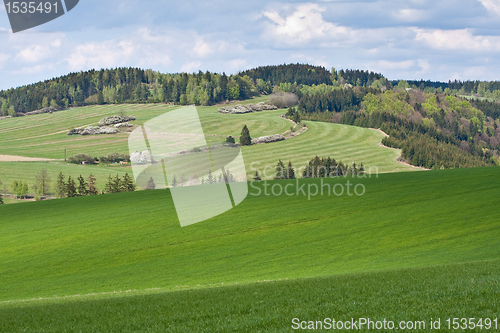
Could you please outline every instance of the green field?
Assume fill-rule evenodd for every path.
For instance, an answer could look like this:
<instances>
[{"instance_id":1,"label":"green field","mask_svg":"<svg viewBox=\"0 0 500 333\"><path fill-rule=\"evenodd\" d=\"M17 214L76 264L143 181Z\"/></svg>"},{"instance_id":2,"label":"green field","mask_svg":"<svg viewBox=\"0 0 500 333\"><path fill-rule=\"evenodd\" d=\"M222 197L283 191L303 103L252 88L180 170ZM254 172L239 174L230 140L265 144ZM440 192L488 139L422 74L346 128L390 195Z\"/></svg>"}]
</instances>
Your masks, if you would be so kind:
<instances>
[{"instance_id":1,"label":"green field","mask_svg":"<svg viewBox=\"0 0 500 333\"><path fill-rule=\"evenodd\" d=\"M100 166L94 166L76 165L59 161L57 162L4 162L0 163L0 180L3 184L0 187L0 191L4 191L11 192L11 185L14 180L21 180L25 181L30 185L36 184L36 174L43 170L47 170L50 178L50 185L51 193L53 193L57 177L60 171L63 173L66 180L70 175L75 181L81 174L86 180L91 173L96 177L96 185L99 190L104 190L105 184L108 180L109 175L114 176L118 174L122 177L126 173L132 176L132 170L131 166L108 165ZM30 194L34 194L34 189L30 188Z\"/></svg>"},{"instance_id":2,"label":"green field","mask_svg":"<svg viewBox=\"0 0 500 333\"><path fill-rule=\"evenodd\" d=\"M431 316L446 315L474 317L498 315L500 240L500 209L498 202L500 179L497 168L482 168L409 173L384 174L370 179L327 179L328 184L362 183L367 190L365 196L302 196L256 196L257 190L252 188L247 199L233 210L196 225L180 229L168 189L92 197L75 198L0 207L0 280L0 330L84 330L111 331L151 329L157 331L201 331L201 325L214 325L217 329L203 328L207 331L290 331L291 319L312 314L314 320L326 317L389 316L402 320L421 320ZM306 186L321 185L318 180L302 180ZM285 185L292 181L270 182ZM97 294L85 297L63 296Z\"/></svg>"},{"instance_id":3,"label":"green field","mask_svg":"<svg viewBox=\"0 0 500 333\"><path fill-rule=\"evenodd\" d=\"M116 152L128 154L128 132L112 135L86 136L66 136L67 131L73 127L95 124L104 117L122 112L139 118L132 123L137 125L171 110L174 107L159 104L92 106L72 109L46 114L0 120L0 154L43 158L64 159L65 148L68 157L82 152L97 157ZM270 144L242 147L248 174L253 175L255 169L260 170L262 175L267 166L266 178L270 179L278 159L291 160L296 168L304 167L310 159L317 155L325 157L329 156L345 163L363 163L368 170L382 173L419 170L396 162L401 151L380 146L383 136L379 131L343 125L317 122L305 122L309 129L300 136L284 141ZM249 127L252 137L283 133L290 129L291 123L279 117L285 110L269 111L240 115L218 114L218 106L197 108L208 142L222 142L229 135L239 137L242 128L245 124ZM9 186L14 179L27 181L31 186L34 182L35 174L44 169L48 170L52 179L61 171L67 176L77 177L81 174L86 178L91 170L97 177L101 188L109 174L131 172L130 168L120 168L105 166L87 168L55 161L53 162L0 162L0 181ZM264 99L259 98L242 103L258 102Z\"/></svg>"}]
</instances>

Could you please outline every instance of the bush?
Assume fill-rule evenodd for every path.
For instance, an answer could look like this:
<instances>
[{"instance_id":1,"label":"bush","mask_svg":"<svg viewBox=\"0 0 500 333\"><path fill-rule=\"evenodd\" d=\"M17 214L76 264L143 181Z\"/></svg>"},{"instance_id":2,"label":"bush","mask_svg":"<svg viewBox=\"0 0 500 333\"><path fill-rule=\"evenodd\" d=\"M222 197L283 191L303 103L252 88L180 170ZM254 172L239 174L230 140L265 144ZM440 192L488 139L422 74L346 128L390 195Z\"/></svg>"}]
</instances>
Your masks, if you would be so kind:
<instances>
[{"instance_id":1,"label":"bush","mask_svg":"<svg viewBox=\"0 0 500 333\"><path fill-rule=\"evenodd\" d=\"M95 160L92 156L85 154L77 154L73 156L68 158L68 162L71 163L78 164L82 164L84 161L85 163L86 164L94 164Z\"/></svg>"},{"instance_id":2,"label":"bush","mask_svg":"<svg viewBox=\"0 0 500 333\"><path fill-rule=\"evenodd\" d=\"M103 156L99 157L99 162L103 164L107 164L123 162L130 162L130 155L126 154L113 153L106 156Z\"/></svg>"},{"instance_id":3,"label":"bush","mask_svg":"<svg viewBox=\"0 0 500 333\"><path fill-rule=\"evenodd\" d=\"M276 92L272 94L271 93L268 103L274 105L280 109L284 108L288 108L294 106L298 104L299 100L298 96L292 93Z\"/></svg>"}]
</instances>

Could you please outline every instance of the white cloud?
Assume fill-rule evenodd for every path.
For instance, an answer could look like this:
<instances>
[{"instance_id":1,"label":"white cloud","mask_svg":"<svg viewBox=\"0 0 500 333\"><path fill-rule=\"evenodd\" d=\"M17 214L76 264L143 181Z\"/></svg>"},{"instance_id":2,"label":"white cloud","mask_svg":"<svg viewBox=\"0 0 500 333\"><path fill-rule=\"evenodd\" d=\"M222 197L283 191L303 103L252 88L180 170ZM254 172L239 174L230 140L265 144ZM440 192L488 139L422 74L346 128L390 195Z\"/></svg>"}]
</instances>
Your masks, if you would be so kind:
<instances>
[{"instance_id":1,"label":"white cloud","mask_svg":"<svg viewBox=\"0 0 500 333\"><path fill-rule=\"evenodd\" d=\"M8 54L4 54L0 53L0 70L3 66L3 63L7 61L10 57Z\"/></svg>"},{"instance_id":2,"label":"white cloud","mask_svg":"<svg viewBox=\"0 0 500 333\"><path fill-rule=\"evenodd\" d=\"M378 68L392 70L396 70L394 69L401 70L405 70L410 68L414 66L415 65L415 61L414 60L396 61L391 61L381 60L377 62Z\"/></svg>"},{"instance_id":3,"label":"white cloud","mask_svg":"<svg viewBox=\"0 0 500 333\"><path fill-rule=\"evenodd\" d=\"M411 23L417 22L421 20L425 17L425 11L416 9L401 9L392 13L394 18L399 21Z\"/></svg>"},{"instance_id":4,"label":"white cloud","mask_svg":"<svg viewBox=\"0 0 500 333\"><path fill-rule=\"evenodd\" d=\"M184 72L192 72L198 69L200 69L201 65L201 62L199 61L193 61L191 62L187 62L181 67L181 71Z\"/></svg>"},{"instance_id":5,"label":"white cloud","mask_svg":"<svg viewBox=\"0 0 500 333\"><path fill-rule=\"evenodd\" d=\"M419 66L422 70L424 73L429 71L431 67L428 61L423 59L418 59L417 61Z\"/></svg>"},{"instance_id":6,"label":"white cloud","mask_svg":"<svg viewBox=\"0 0 500 333\"><path fill-rule=\"evenodd\" d=\"M45 60L46 58L50 56L50 48L40 45L35 45L24 49L20 51L16 57L19 60L25 61L26 62L33 63Z\"/></svg>"},{"instance_id":7,"label":"white cloud","mask_svg":"<svg viewBox=\"0 0 500 333\"><path fill-rule=\"evenodd\" d=\"M248 63L246 59L233 59L228 62L228 69L232 71L240 71L244 69L248 66Z\"/></svg>"},{"instance_id":8,"label":"white cloud","mask_svg":"<svg viewBox=\"0 0 500 333\"><path fill-rule=\"evenodd\" d=\"M197 56L201 57L205 57L213 53L214 51L209 44L205 42L202 38L199 38L195 45L193 49L193 51Z\"/></svg>"},{"instance_id":9,"label":"white cloud","mask_svg":"<svg viewBox=\"0 0 500 333\"><path fill-rule=\"evenodd\" d=\"M458 50L481 51L500 51L500 36L474 36L469 29L451 30L429 29L424 29L412 28L416 33L416 40L423 42L435 49L446 50Z\"/></svg>"},{"instance_id":10,"label":"white cloud","mask_svg":"<svg viewBox=\"0 0 500 333\"><path fill-rule=\"evenodd\" d=\"M325 37L339 37L348 35L350 31L347 27L338 26L329 22L324 21L322 13L325 9L315 4L310 3L297 6L294 12L288 16L282 17L277 11L265 11L262 15L273 22L267 24L268 33L275 38L286 43L308 42L314 39L321 39Z\"/></svg>"},{"instance_id":11,"label":"white cloud","mask_svg":"<svg viewBox=\"0 0 500 333\"><path fill-rule=\"evenodd\" d=\"M500 15L500 0L479 0L488 11L495 13L499 15Z\"/></svg>"},{"instance_id":12,"label":"white cloud","mask_svg":"<svg viewBox=\"0 0 500 333\"><path fill-rule=\"evenodd\" d=\"M12 71L13 74L22 75L32 75L42 73L48 70L52 70L55 67L54 64L47 63L45 64L37 65L26 67L22 67L21 69Z\"/></svg>"},{"instance_id":13,"label":"white cloud","mask_svg":"<svg viewBox=\"0 0 500 333\"><path fill-rule=\"evenodd\" d=\"M86 68L109 68L119 66L124 66L134 51L134 47L131 41L119 41L111 40L98 43L87 43L77 46L74 52L69 57L67 60L72 71L80 70Z\"/></svg>"}]
</instances>

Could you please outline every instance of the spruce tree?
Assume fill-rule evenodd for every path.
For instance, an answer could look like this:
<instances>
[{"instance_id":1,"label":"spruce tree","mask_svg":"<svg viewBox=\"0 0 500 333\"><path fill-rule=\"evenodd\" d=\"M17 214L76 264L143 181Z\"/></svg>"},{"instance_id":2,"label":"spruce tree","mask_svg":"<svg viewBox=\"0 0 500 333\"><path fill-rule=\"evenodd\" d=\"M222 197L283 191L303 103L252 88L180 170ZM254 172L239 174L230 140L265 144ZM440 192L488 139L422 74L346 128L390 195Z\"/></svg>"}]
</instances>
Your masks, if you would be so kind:
<instances>
[{"instance_id":1,"label":"spruce tree","mask_svg":"<svg viewBox=\"0 0 500 333\"><path fill-rule=\"evenodd\" d=\"M118 174L113 178L112 183L112 193L117 193L122 192L122 182Z\"/></svg>"},{"instance_id":2,"label":"spruce tree","mask_svg":"<svg viewBox=\"0 0 500 333\"><path fill-rule=\"evenodd\" d=\"M293 117L293 121L298 124L301 122L301 118L299 112L295 112Z\"/></svg>"},{"instance_id":3,"label":"spruce tree","mask_svg":"<svg viewBox=\"0 0 500 333\"><path fill-rule=\"evenodd\" d=\"M257 170L254 177L253 176L253 181L261 181L261 178Z\"/></svg>"},{"instance_id":4,"label":"spruce tree","mask_svg":"<svg viewBox=\"0 0 500 333\"><path fill-rule=\"evenodd\" d=\"M156 187L155 183L153 178L151 177L148 181L146 186L146 190L154 190Z\"/></svg>"},{"instance_id":5,"label":"spruce tree","mask_svg":"<svg viewBox=\"0 0 500 333\"><path fill-rule=\"evenodd\" d=\"M104 193L113 193L113 181L111 177L111 175L109 175L108 178L108 180L106 184L105 183L105 188L103 192Z\"/></svg>"},{"instance_id":6,"label":"spruce tree","mask_svg":"<svg viewBox=\"0 0 500 333\"><path fill-rule=\"evenodd\" d=\"M276 174L275 179L285 179L285 167L283 163L280 159L276 167Z\"/></svg>"},{"instance_id":7,"label":"spruce tree","mask_svg":"<svg viewBox=\"0 0 500 333\"><path fill-rule=\"evenodd\" d=\"M178 183L176 178L174 174L174 176L172 184L173 187L177 187L177 185ZM204 181L202 178L202 185Z\"/></svg>"},{"instance_id":8,"label":"spruce tree","mask_svg":"<svg viewBox=\"0 0 500 333\"><path fill-rule=\"evenodd\" d=\"M249 131L247 126L245 124L244 126L241 133L240 140L240 146L246 146L251 145L251 139Z\"/></svg>"},{"instance_id":9,"label":"spruce tree","mask_svg":"<svg viewBox=\"0 0 500 333\"><path fill-rule=\"evenodd\" d=\"M207 183L209 184L213 184L215 181L214 176L213 178L211 170L209 170L207 179Z\"/></svg>"},{"instance_id":10,"label":"spruce tree","mask_svg":"<svg viewBox=\"0 0 500 333\"><path fill-rule=\"evenodd\" d=\"M365 169L363 164L360 164L360 166L359 170L358 175L365 175Z\"/></svg>"},{"instance_id":11,"label":"spruce tree","mask_svg":"<svg viewBox=\"0 0 500 333\"><path fill-rule=\"evenodd\" d=\"M291 161L289 161L286 174L286 179L295 179L295 172L293 167Z\"/></svg>"},{"instance_id":12,"label":"spruce tree","mask_svg":"<svg viewBox=\"0 0 500 333\"><path fill-rule=\"evenodd\" d=\"M65 192L67 197L76 197L77 195L77 190L75 181L69 176L66 184L66 188Z\"/></svg>"},{"instance_id":13,"label":"spruce tree","mask_svg":"<svg viewBox=\"0 0 500 333\"><path fill-rule=\"evenodd\" d=\"M96 177L91 173L88 179L88 195L97 195L98 193L98 191L95 185Z\"/></svg>"},{"instance_id":14,"label":"spruce tree","mask_svg":"<svg viewBox=\"0 0 500 333\"><path fill-rule=\"evenodd\" d=\"M135 191L136 187L136 186L134 183L132 178L126 173L123 178L122 183L122 187L123 191L127 192L131 192Z\"/></svg>"},{"instance_id":15,"label":"spruce tree","mask_svg":"<svg viewBox=\"0 0 500 333\"><path fill-rule=\"evenodd\" d=\"M97 104L101 105L104 104L104 99L102 90L99 90L97 97Z\"/></svg>"},{"instance_id":16,"label":"spruce tree","mask_svg":"<svg viewBox=\"0 0 500 333\"><path fill-rule=\"evenodd\" d=\"M84 178L80 175L77 180L78 180L79 183L78 188L78 195L80 196L84 196L88 195L88 189L87 184Z\"/></svg>"},{"instance_id":17,"label":"spruce tree","mask_svg":"<svg viewBox=\"0 0 500 333\"><path fill-rule=\"evenodd\" d=\"M62 172L61 171L57 177L57 178L55 186L55 191L56 197L61 198L65 197L66 191L66 184L64 180L64 176Z\"/></svg>"}]
</instances>

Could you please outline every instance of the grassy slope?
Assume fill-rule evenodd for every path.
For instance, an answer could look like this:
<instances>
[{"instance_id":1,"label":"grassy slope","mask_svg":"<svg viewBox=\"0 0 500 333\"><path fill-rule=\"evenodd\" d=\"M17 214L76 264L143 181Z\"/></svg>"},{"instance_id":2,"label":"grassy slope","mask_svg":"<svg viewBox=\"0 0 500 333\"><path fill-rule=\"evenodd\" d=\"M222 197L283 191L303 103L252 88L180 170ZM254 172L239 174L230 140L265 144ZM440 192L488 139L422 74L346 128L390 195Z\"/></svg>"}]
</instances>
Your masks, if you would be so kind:
<instances>
[{"instance_id":1,"label":"grassy slope","mask_svg":"<svg viewBox=\"0 0 500 333\"><path fill-rule=\"evenodd\" d=\"M114 152L127 153L127 134L92 136L67 136L66 131L70 128L98 122L102 117L117 114L121 111L139 118L134 124L140 124L171 109L163 105L113 105L109 106L96 106L74 109L47 114L4 120L0 121L0 154L20 155L32 157L63 158L66 147L68 157L81 152L99 156ZM342 125L314 122L308 122L309 130L300 136L283 142L242 148L249 175L252 170L252 162L256 169L263 171L265 166L274 167L278 159L291 160L297 168L302 166L315 155L331 156L346 163L364 163L366 167L377 166L380 173L416 170L396 162L399 151L378 146L384 136L378 131ZM218 107L199 107L199 115L209 142L221 142L228 134L238 137L244 124L248 125L253 137L281 133L289 129L291 123L278 117L284 110L238 115L222 115L217 112ZM34 175L42 169L47 169L54 180L60 170L67 176L77 177L81 172L86 177L90 172L80 166L65 165L58 162L26 162L24 163L0 163L0 181L9 186L14 179L22 179L30 184L34 184ZM116 173L114 168L92 168L100 183L105 182L110 171ZM122 174L131 169L127 168L120 168L115 170ZM260 101L248 100L243 103Z\"/></svg>"},{"instance_id":2,"label":"grassy slope","mask_svg":"<svg viewBox=\"0 0 500 333\"><path fill-rule=\"evenodd\" d=\"M106 292L117 290L160 288L170 290L215 284L249 283L261 280L291 279L475 261L499 259L500 239L500 209L498 202L500 180L497 168L483 168L383 175L378 179L365 179L366 193L363 197L348 197L316 196L309 201L303 196L281 197L249 196L243 203L229 212L199 224L184 228L179 228L169 191L151 191L30 203L0 207L0 281L0 301L31 298ZM329 181L345 183L345 179Z\"/></svg>"},{"instance_id":3,"label":"grassy slope","mask_svg":"<svg viewBox=\"0 0 500 333\"><path fill-rule=\"evenodd\" d=\"M218 288L200 289L113 298L93 297L75 298L64 301L36 301L16 304L8 308L0 309L0 331L56 331L111 332L138 331L179 332L294 332L291 328L293 318L304 320L321 320L328 318L345 321L355 318L369 318L374 321L386 319L394 321L398 325L399 321L426 321L426 329L419 332L429 332L429 320L439 318L444 328L446 318L498 318L500 305L498 297L500 290L499 282L500 260L481 262L379 272L351 274L337 276L270 282ZM445 333L451 330L442 329Z\"/></svg>"}]
</instances>

